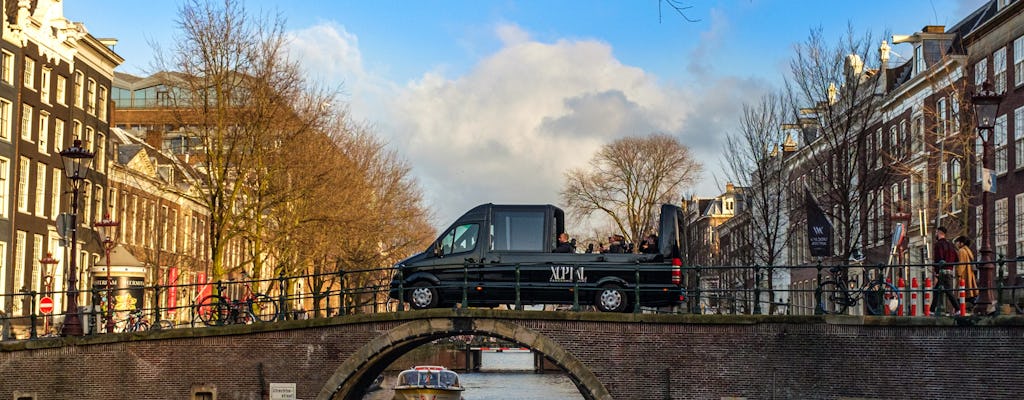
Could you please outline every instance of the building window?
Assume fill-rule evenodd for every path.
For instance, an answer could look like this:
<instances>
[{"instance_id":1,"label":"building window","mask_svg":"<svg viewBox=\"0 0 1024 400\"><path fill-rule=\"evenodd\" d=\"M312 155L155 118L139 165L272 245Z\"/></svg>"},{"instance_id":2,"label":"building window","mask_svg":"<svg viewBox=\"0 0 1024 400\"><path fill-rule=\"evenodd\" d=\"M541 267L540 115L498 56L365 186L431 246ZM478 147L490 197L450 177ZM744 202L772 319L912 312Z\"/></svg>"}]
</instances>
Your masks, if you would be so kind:
<instances>
[{"instance_id":1,"label":"building window","mask_svg":"<svg viewBox=\"0 0 1024 400\"><path fill-rule=\"evenodd\" d=\"M50 89L51 69L44 67L41 71L40 94L40 100L45 104L50 104Z\"/></svg>"},{"instance_id":2,"label":"building window","mask_svg":"<svg viewBox=\"0 0 1024 400\"><path fill-rule=\"evenodd\" d=\"M23 86L31 90L35 90L34 81L34 76L35 62L32 58L25 57L24 73Z\"/></svg>"},{"instance_id":3,"label":"building window","mask_svg":"<svg viewBox=\"0 0 1024 400\"><path fill-rule=\"evenodd\" d=\"M919 74L926 70L926 61L923 52L923 43L918 43L914 49L914 58L915 66L914 71L915 75Z\"/></svg>"},{"instance_id":4,"label":"building window","mask_svg":"<svg viewBox=\"0 0 1024 400\"><path fill-rule=\"evenodd\" d=\"M96 81L92 79L88 79L86 85L86 112L91 115L95 115L96 97L95 99L96 85Z\"/></svg>"},{"instance_id":5,"label":"building window","mask_svg":"<svg viewBox=\"0 0 1024 400\"><path fill-rule=\"evenodd\" d=\"M946 98L939 98L936 104L936 128L937 140L940 140L946 136L948 120L947 119Z\"/></svg>"},{"instance_id":6,"label":"building window","mask_svg":"<svg viewBox=\"0 0 1024 400\"><path fill-rule=\"evenodd\" d=\"M2 82L13 86L14 73L13 65L14 55L6 50L0 52L0 79L2 79Z\"/></svg>"},{"instance_id":7,"label":"building window","mask_svg":"<svg viewBox=\"0 0 1024 400\"><path fill-rule=\"evenodd\" d=\"M996 174L1002 174L1006 173L1008 168L1007 157L1008 150L1007 135L1007 115L1004 114L996 118L996 123L994 127L995 164Z\"/></svg>"},{"instance_id":8,"label":"building window","mask_svg":"<svg viewBox=\"0 0 1024 400\"><path fill-rule=\"evenodd\" d=\"M52 178L51 186L50 217L51 220L56 220L57 217L61 208L61 183L62 174L55 171L51 176Z\"/></svg>"},{"instance_id":9,"label":"building window","mask_svg":"<svg viewBox=\"0 0 1024 400\"><path fill-rule=\"evenodd\" d=\"M66 84L67 86L66 78L63 76L58 74L56 78L55 96L57 104L66 105Z\"/></svg>"},{"instance_id":10,"label":"building window","mask_svg":"<svg viewBox=\"0 0 1024 400\"><path fill-rule=\"evenodd\" d=\"M1007 69L1006 60L1006 47L1002 47L993 53L994 81L995 93L1005 93L1006 91L1007 78L1006 73Z\"/></svg>"},{"instance_id":11,"label":"building window","mask_svg":"<svg viewBox=\"0 0 1024 400\"><path fill-rule=\"evenodd\" d=\"M1014 121L1015 132L1014 134L1016 159L1015 157L1016 169L1024 168L1024 106L1014 109Z\"/></svg>"},{"instance_id":12,"label":"building window","mask_svg":"<svg viewBox=\"0 0 1024 400\"><path fill-rule=\"evenodd\" d=\"M81 140L83 139L82 132L82 124L79 120L74 120L73 123L73 140Z\"/></svg>"},{"instance_id":13,"label":"building window","mask_svg":"<svg viewBox=\"0 0 1024 400\"><path fill-rule=\"evenodd\" d=\"M10 131L12 127L12 104L8 101L0 98L0 138L6 141L10 141L11 136Z\"/></svg>"},{"instance_id":14,"label":"building window","mask_svg":"<svg viewBox=\"0 0 1024 400\"><path fill-rule=\"evenodd\" d=\"M893 153L891 155L893 159L899 159L901 156L901 144L899 138L898 126L894 125L889 128L889 147Z\"/></svg>"},{"instance_id":15,"label":"building window","mask_svg":"<svg viewBox=\"0 0 1024 400\"><path fill-rule=\"evenodd\" d=\"M1002 221L995 223L994 227L995 239L995 244L1004 248L1003 252L997 252L1004 257L1006 253L1005 249L1008 243L1008 228L1009 224L1008 205L1008 198L1002 198L995 201L995 212L994 221Z\"/></svg>"},{"instance_id":16,"label":"building window","mask_svg":"<svg viewBox=\"0 0 1024 400\"><path fill-rule=\"evenodd\" d=\"M29 213L29 204L28 200L29 192L29 180L30 160L26 157L20 157L19 162L19 169L18 173L19 177L18 188L18 199L17 208L19 212L25 213Z\"/></svg>"},{"instance_id":17,"label":"building window","mask_svg":"<svg viewBox=\"0 0 1024 400\"><path fill-rule=\"evenodd\" d=\"M5 158L0 158L0 218L8 219L8 206L9 182L10 171L9 170L9 160ZM1 284L0 288L4 288Z\"/></svg>"},{"instance_id":18,"label":"building window","mask_svg":"<svg viewBox=\"0 0 1024 400\"><path fill-rule=\"evenodd\" d=\"M44 272L42 269L42 264L38 261L45 255L43 254L44 248L43 243L44 237L40 234L33 234L33 250L32 263L33 267L31 277L31 288L38 293L42 291L42 279Z\"/></svg>"},{"instance_id":19,"label":"building window","mask_svg":"<svg viewBox=\"0 0 1024 400\"><path fill-rule=\"evenodd\" d=\"M950 97L950 114L949 123L948 125L950 130L954 135L960 131L960 106L958 98L954 95Z\"/></svg>"},{"instance_id":20,"label":"building window","mask_svg":"<svg viewBox=\"0 0 1024 400\"><path fill-rule=\"evenodd\" d=\"M49 113L41 111L39 115L38 140L38 151L44 154L48 154L48 149L49 141L48 143L49 131Z\"/></svg>"},{"instance_id":21,"label":"building window","mask_svg":"<svg viewBox=\"0 0 1024 400\"><path fill-rule=\"evenodd\" d=\"M81 71L75 71L74 76L74 92L75 100L74 105L79 108L83 108L83 84L84 76Z\"/></svg>"},{"instance_id":22,"label":"building window","mask_svg":"<svg viewBox=\"0 0 1024 400\"><path fill-rule=\"evenodd\" d=\"M32 130L31 123L34 116L34 111L33 107L27 104L23 104L21 131L20 135L22 140L32 142Z\"/></svg>"},{"instance_id":23,"label":"building window","mask_svg":"<svg viewBox=\"0 0 1024 400\"><path fill-rule=\"evenodd\" d=\"M84 143L83 146L95 154L96 150L95 132L92 127L85 127L85 136L83 140ZM94 162L93 167L94 170L98 170L99 168Z\"/></svg>"},{"instance_id":24,"label":"building window","mask_svg":"<svg viewBox=\"0 0 1024 400\"><path fill-rule=\"evenodd\" d=\"M15 252L15 268L14 275L13 290L17 292L27 288L25 285L25 261L27 254L27 233L24 231L17 231L16 235ZM14 316L25 316L23 301L16 300L14 303Z\"/></svg>"},{"instance_id":25,"label":"building window","mask_svg":"<svg viewBox=\"0 0 1024 400\"><path fill-rule=\"evenodd\" d=\"M92 203L91 201L92 197L92 183L88 181L84 181L82 185L81 194L81 209L79 210L81 215L81 221L92 221L91 207Z\"/></svg>"},{"instance_id":26,"label":"building window","mask_svg":"<svg viewBox=\"0 0 1024 400\"><path fill-rule=\"evenodd\" d=\"M961 190L963 186L961 164L959 160L954 158L949 162L949 181L947 182L950 202L950 209L951 213L958 213L961 209Z\"/></svg>"},{"instance_id":27,"label":"building window","mask_svg":"<svg viewBox=\"0 0 1024 400\"><path fill-rule=\"evenodd\" d=\"M98 89L98 118L102 121L106 121L107 117L107 106L108 102L107 99L107 88L101 85Z\"/></svg>"},{"instance_id":28,"label":"building window","mask_svg":"<svg viewBox=\"0 0 1024 400\"><path fill-rule=\"evenodd\" d=\"M1018 257L1024 255L1024 193L1020 193L1015 195L1014 201L1015 207L1014 221L1016 242L1015 243L1015 255Z\"/></svg>"},{"instance_id":29,"label":"building window","mask_svg":"<svg viewBox=\"0 0 1024 400\"><path fill-rule=\"evenodd\" d=\"M975 64L974 73L974 81L976 88L981 88L983 83L987 80L987 58L982 58Z\"/></svg>"},{"instance_id":30,"label":"building window","mask_svg":"<svg viewBox=\"0 0 1024 400\"><path fill-rule=\"evenodd\" d=\"M106 161L105 156L106 152L105 145L106 141L103 133L96 134L96 142L95 161L94 166L96 170L101 172L106 172Z\"/></svg>"},{"instance_id":31,"label":"building window","mask_svg":"<svg viewBox=\"0 0 1024 400\"><path fill-rule=\"evenodd\" d=\"M1014 40L1013 47L1014 61L1013 59L1015 86L1018 87L1024 85L1024 35ZM1018 253L1016 254L1020 255L1023 253Z\"/></svg>"},{"instance_id":32,"label":"building window","mask_svg":"<svg viewBox=\"0 0 1024 400\"><path fill-rule=\"evenodd\" d=\"M47 181L47 171L46 164L37 161L36 177L35 200L35 214L41 217L45 217L45 206L46 196L45 192Z\"/></svg>"},{"instance_id":33,"label":"building window","mask_svg":"<svg viewBox=\"0 0 1024 400\"><path fill-rule=\"evenodd\" d=\"M53 148L55 152L59 154L59 152L63 150L62 148L63 146L65 126L66 122L59 118L54 118L54 138L53 142L54 146Z\"/></svg>"}]
</instances>

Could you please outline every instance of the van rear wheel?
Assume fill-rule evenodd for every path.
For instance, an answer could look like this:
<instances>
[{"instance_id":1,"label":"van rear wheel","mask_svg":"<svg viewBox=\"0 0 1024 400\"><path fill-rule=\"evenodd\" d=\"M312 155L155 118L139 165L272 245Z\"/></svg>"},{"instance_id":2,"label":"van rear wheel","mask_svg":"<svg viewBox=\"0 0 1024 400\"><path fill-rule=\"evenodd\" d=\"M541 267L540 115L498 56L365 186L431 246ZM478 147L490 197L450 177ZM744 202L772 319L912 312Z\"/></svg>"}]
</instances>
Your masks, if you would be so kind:
<instances>
[{"instance_id":1,"label":"van rear wheel","mask_svg":"<svg viewBox=\"0 0 1024 400\"><path fill-rule=\"evenodd\" d=\"M628 299L626 294L618 284L607 284L602 286L597 293L595 299L595 304L598 309L603 312L624 312L627 307Z\"/></svg>"},{"instance_id":2,"label":"van rear wheel","mask_svg":"<svg viewBox=\"0 0 1024 400\"><path fill-rule=\"evenodd\" d=\"M406 300L410 304L413 309L427 309L437 307L439 301L437 289L430 282L420 281L415 283L407 293Z\"/></svg>"}]
</instances>

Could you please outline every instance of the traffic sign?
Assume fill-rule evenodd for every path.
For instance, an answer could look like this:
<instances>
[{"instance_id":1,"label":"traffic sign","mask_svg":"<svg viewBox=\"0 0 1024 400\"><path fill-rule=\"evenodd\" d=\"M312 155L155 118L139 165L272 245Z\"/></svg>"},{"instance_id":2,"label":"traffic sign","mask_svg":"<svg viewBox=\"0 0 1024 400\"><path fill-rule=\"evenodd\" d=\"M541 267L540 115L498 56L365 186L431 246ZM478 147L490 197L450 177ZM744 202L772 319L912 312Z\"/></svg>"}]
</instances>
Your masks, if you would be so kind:
<instances>
[{"instance_id":1,"label":"traffic sign","mask_svg":"<svg viewBox=\"0 0 1024 400\"><path fill-rule=\"evenodd\" d=\"M39 311L43 314L49 314L53 311L54 305L53 299L51 297L45 296L39 300Z\"/></svg>"}]
</instances>

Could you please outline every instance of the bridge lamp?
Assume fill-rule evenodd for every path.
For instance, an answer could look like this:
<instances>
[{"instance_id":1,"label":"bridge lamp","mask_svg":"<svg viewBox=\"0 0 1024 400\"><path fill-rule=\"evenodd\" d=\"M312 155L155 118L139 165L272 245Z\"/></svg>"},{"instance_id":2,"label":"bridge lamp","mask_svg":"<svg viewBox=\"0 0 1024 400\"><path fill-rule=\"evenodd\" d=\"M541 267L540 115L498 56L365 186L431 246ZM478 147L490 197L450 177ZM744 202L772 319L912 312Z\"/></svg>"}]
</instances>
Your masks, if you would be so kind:
<instances>
[{"instance_id":1,"label":"bridge lamp","mask_svg":"<svg viewBox=\"0 0 1024 400\"><path fill-rule=\"evenodd\" d=\"M66 178L69 180L72 194L70 226L71 235L70 254L71 254L68 273L68 299L65 312L65 320L61 334L65 336L83 336L81 321L78 315L78 288L76 262L77 256L77 220L79 193L85 181L84 175L92 162L94 154L82 146L82 140L75 139L72 146L60 152Z\"/></svg>"},{"instance_id":2,"label":"bridge lamp","mask_svg":"<svg viewBox=\"0 0 1024 400\"><path fill-rule=\"evenodd\" d=\"M981 91L973 95L971 99L976 119L977 134L982 141L983 149L982 164L983 168L982 181L991 180L989 185L982 184L982 237L980 253L983 264L979 266L980 294L974 310L974 314L987 314L990 306L994 300L991 293L991 289L994 285L994 256L992 248L992 241L993 233L992 229L993 221L994 197L988 193L995 193L995 186L993 170L993 141L995 122L1002 96L993 91L991 83L987 81L983 85Z\"/></svg>"},{"instance_id":3,"label":"bridge lamp","mask_svg":"<svg viewBox=\"0 0 1024 400\"><path fill-rule=\"evenodd\" d=\"M99 231L106 258L106 329L107 333L113 333L115 328L115 323L113 317L113 311L114 305L112 301L111 290L111 261L110 254L112 250L116 245L118 230L121 222L111 219L109 212L102 220L94 222L94 226Z\"/></svg>"}]
</instances>

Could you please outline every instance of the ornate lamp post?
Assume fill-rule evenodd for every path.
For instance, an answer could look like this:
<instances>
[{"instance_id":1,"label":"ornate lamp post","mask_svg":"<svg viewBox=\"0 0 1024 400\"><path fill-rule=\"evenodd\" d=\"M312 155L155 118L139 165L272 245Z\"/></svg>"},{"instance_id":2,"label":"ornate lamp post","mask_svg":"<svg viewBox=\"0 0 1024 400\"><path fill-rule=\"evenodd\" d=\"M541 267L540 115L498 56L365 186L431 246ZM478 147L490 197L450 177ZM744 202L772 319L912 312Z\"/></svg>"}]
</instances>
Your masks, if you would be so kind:
<instances>
[{"instance_id":1,"label":"ornate lamp post","mask_svg":"<svg viewBox=\"0 0 1024 400\"><path fill-rule=\"evenodd\" d=\"M100 234L106 257L106 333L113 333L115 328L115 323L113 317L113 311L114 305L111 294L111 263L110 254L116 243L120 222L116 220L112 220L108 212L103 219L94 223L94 226Z\"/></svg>"},{"instance_id":2,"label":"ornate lamp post","mask_svg":"<svg viewBox=\"0 0 1024 400\"><path fill-rule=\"evenodd\" d=\"M53 279L52 270L53 266L60 262L54 258L51 253L47 253L46 256L39 260L40 263L44 271L44 296L51 296ZM44 318L44 333L49 334L49 323L52 318L52 312Z\"/></svg>"},{"instance_id":3,"label":"ornate lamp post","mask_svg":"<svg viewBox=\"0 0 1024 400\"><path fill-rule=\"evenodd\" d=\"M974 310L975 315L983 315L988 313L990 306L994 301L991 291L994 286L994 256L992 248L994 199L989 193L990 189L994 194L995 182L990 185L991 189L982 188L982 236L980 253L983 264L979 266L979 284L980 294ZM990 172L993 168L993 139L995 122L1002 97L994 92L990 83L986 81L983 85L982 91L972 96L972 102L977 120L977 133L982 141L983 149L982 165L984 169L982 180L993 179Z\"/></svg>"},{"instance_id":4,"label":"ornate lamp post","mask_svg":"<svg viewBox=\"0 0 1024 400\"><path fill-rule=\"evenodd\" d=\"M81 146L81 140L75 139L72 146L60 152L64 168L65 176L69 180L72 192L70 227L71 232L70 259L68 274L68 298L65 313L65 320L61 334L65 336L81 336L83 332L81 321L78 315L78 295L76 262L77 256L77 217L79 197L79 191L83 184L85 171L94 158L94 154Z\"/></svg>"}]
</instances>

